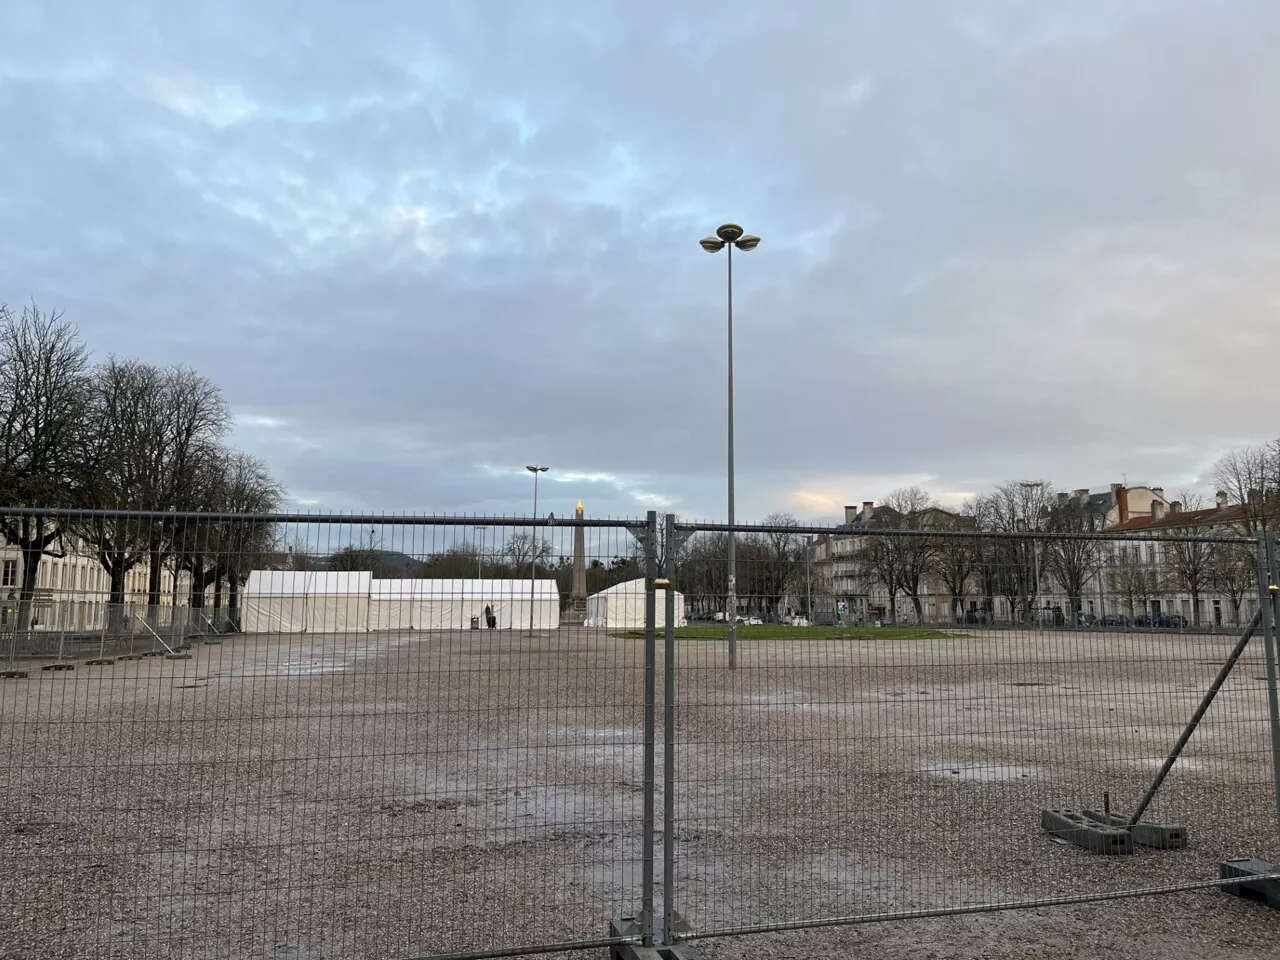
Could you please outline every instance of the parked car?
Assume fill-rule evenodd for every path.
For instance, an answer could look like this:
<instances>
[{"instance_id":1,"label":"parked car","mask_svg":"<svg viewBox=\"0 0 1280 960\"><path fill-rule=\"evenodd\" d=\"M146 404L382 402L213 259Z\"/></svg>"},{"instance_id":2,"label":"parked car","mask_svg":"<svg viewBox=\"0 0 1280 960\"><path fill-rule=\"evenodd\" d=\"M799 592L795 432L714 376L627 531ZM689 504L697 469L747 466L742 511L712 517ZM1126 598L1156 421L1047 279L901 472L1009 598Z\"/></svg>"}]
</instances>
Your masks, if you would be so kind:
<instances>
[{"instance_id":1,"label":"parked car","mask_svg":"<svg viewBox=\"0 0 1280 960\"><path fill-rule=\"evenodd\" d=\"M1103 627L1123 627L1129 624L1128 618L1119 614L1110 613L1102 616L1100 622Z\"/></svg>"},{"instance_id":2,"label":"parked car","mask_svg":"<svg viewBox=\"0 0 1280 960\"><path fill-rule=\"evenodd\" d=\"M1158 618L1155 623L1157 627L1176 629L1183 629L1189 625L1187 618L1179 614L1167 614Z\"/></svg>"},{"instance_id":3,"label":"parked car","mask_svg":"<svg viewBox=\"0 0 1280 960\"><path fill-rule=\"evenodd\" d=\"M1095 626L1098 622L1098 618L1092 613L1081 612L1077 614L1076 623L1080 626Z\"/></svg>"},{"instance_id":4,"label":"parked car","mask_svg":"<svg viewBox=\"0 0 1280 960\"><path fill-rule=\"evenodd\" d=\"M1134 616L1130 622L1133 627L1150 627L1155 625L1151 616L1144 614Z\"/></svg>"}]
</instances>

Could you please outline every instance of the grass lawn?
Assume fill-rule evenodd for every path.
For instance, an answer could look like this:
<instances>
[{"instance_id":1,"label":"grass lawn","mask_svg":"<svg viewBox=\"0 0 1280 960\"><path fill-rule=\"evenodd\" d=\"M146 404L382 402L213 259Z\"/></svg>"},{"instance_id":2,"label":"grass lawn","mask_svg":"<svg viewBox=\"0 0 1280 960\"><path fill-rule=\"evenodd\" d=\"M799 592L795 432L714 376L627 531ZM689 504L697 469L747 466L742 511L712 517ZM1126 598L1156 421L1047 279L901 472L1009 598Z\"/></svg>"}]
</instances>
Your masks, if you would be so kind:
<instances>
[{"instance_id":1,"label":"grass lawn","mask_svg":"<svg viewBox=\"0 0 1280 960\"><path fill-rule=\"evenodd\" d=\"M953 638L964 634L917 627L831 626L815 626L809 627L774 624L759 625L738 625L737 636L739 640L822 639L856 640L865 639L898 640L920 640ZM722 624L699 624L676 628L676 639L693 640L724 640L727 636L727 626ZM627 631L617 635L629 638L643 638L643 631Z\"/></svg>"}]
</instances>

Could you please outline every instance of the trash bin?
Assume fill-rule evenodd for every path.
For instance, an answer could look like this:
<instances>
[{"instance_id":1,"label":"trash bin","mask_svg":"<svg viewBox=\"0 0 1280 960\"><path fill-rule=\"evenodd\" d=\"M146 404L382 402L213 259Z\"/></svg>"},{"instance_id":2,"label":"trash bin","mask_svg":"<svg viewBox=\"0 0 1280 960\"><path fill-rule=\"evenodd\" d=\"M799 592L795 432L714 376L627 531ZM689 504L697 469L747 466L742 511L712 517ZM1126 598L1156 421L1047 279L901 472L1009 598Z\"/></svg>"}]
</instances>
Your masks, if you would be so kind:
<instances>
[{"instance_id":1,"label":"trash bin","mask_svg":"<svg viewBox=\"0 0 1280 960\"><path fill-rule=\"evenodd\" d=\"M478 630L480 626L480 619L478 616L470 618L470 628L474 630Z\"/></svg>"}]
</instances>

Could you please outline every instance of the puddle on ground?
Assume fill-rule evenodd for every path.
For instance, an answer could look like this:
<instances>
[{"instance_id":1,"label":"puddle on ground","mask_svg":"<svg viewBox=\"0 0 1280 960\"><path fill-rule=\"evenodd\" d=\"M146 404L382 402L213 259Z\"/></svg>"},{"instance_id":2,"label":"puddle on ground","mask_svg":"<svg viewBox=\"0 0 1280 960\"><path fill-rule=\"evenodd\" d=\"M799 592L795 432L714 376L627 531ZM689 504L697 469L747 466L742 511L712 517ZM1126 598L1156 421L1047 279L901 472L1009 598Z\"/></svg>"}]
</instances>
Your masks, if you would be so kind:
<instances>
[{"instance_id":1,"label":"puddle on ground","mask_svg":"<svg viewBox=\"0 0 1280 960\"><path fill-rule=\"evenodd\" d=\"M1033 779L1039 775L1039 771L1036 767L997 763L934 763L921 768L923 772L944 779L973 783L997 783Z\"/></svg>"}]
</instances>

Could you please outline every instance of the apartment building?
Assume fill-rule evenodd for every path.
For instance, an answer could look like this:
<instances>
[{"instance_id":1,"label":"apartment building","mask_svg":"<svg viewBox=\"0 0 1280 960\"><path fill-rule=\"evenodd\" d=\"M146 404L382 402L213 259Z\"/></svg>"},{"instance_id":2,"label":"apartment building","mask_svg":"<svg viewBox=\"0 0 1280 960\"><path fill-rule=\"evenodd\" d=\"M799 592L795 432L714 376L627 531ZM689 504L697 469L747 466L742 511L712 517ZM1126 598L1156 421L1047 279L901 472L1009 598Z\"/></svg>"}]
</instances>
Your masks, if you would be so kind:
<instances>
[{"instance_id":1,"label":"apartment building","mask_svg":"<svg viewBox=\"0 0 1280 960\"><path fill-rule=\"evenodd\" d=\"M80 543L72 542L62 557L44 555L39 565L33 611L33 629L57 631L90 631L102 629L106 621L106 612L110 599L110 586L107 574L95 556ZM13 621L23 576L23 558L20 550L0 539L0 624L7 624ZM150 570L149 564L142 562L125 575L125 605L145 611ZM191 578L183 571L176 579L168 568L161 571L161 607L186 606Z\"/></svg>"}]
</instances>

